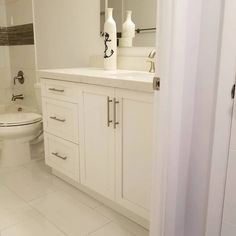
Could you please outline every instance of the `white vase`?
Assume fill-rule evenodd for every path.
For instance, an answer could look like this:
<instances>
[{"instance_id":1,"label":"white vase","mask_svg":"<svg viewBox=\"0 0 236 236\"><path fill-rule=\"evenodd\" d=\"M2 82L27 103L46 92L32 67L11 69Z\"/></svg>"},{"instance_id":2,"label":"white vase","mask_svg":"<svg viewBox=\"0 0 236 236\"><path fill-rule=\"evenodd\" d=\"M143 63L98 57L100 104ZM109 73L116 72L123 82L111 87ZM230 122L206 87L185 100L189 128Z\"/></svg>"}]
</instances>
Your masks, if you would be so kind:
<instances>
[{"instance_id":1,"label":"white vase","mask_svg":"<svg viewBox=\"0 0 236 236\"><path fill-rule=\"evenodd\" d=\"M131 18L132 16L132 11L126 11L126 19L122 26L122 38L134 38L135 36L135 25Z\"/></svg>"},{"instance_id":2,"label":"white vase","mask_svg":"<svg viewBox=\"0 0 236 236\"><path fill-rule=\"evenodd\" d=\"M104 26L104 42L105 46L104 55L104 69L107 70L116 70L117 68L117 35L116 24L113 18L113 9L111 8L107 8L106 12L107 11L106 15L107 17Z\"/></svg>"}]
</instances>

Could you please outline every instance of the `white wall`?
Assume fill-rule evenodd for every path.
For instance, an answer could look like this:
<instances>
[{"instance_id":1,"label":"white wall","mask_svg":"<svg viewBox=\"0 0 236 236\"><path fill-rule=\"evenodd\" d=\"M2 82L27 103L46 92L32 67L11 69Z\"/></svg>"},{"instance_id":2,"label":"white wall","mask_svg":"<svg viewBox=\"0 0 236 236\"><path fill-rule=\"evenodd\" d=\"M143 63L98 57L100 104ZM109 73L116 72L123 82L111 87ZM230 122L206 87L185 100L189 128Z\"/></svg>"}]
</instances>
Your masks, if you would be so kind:
<instances>
[{"instance_id":1,"label":"white wall","mask_svg":"<svg viewBox=\"0 0 236 236\"><path fill-rule=\"evenodd\" d=\"M6 26L6 13L5 4L5 0L0 0L0 26Z\"/></svg>"},{"instance_id":2,"label":"white wall","mask_svg":"<svg viewBox=\"0 0 236 236\"><path fill-rule=\"evenodd\" d=\"M88 66L90 55L103 54L103 43L100 34L100 0L92 0L88 1L82 0L34 0L33 2L35 30L37 57L37 65L39 69L46 68L52 68L75 67Z\"/></svg>"},{"instance_id":3,"label":"white wall","mask_svg":"<svg viewBox=\"0 0 236 236\"><path fill-rule=\"evenodd\" d=\"M113 8L113 17L116 23L117 31L117 32L121 32L122 31L123 17L123 1L117 0L109 0L108 2L108 6L109 8Z\"/></svg>"},{"instance_id":4,"label":"white wall","mask_svg":"<svg viewBox=\"0 0 236 236\"><path fill-rule=\"evenodd\" d=\"M13 88L13 93L17 94L22 93L24 94L25 98L23 101L17 101L17 103L30 106L32 107L36 107L36 102L34 90L34 86L33 86L36 81L35 62L35 45L19 45L15 46L9 46L9 54L11 71L11 75L10 82L12 87L13 76L16 76L19 70L23 71L25 75L25 82L23 86L18 83ZM6 0L6 18L7 26L13 26L26 24L34 22L33 21L32 4L32 0L16 0L14 1L10 0Z\"/></svg>"},{"instance_id":5,"label":"white wall","mask_svg":"<svg viewBox=\"0 0 236 236\"><path fill-rule=\"evenodd\" d=\"M6 4L6 9L7 13L6 17L7 23L8 26L19 25L31 23L33 22L32 7L32 0L5 0Z\"/></svg>"},{"instance_id":6,"label":"white wall","mask_svg":"<svg viewBox=\"0 0 236 236\"><path fill-rule=\"evenodd\" d=\"M123 2L124 13L127 9L128 10L132 10L133 14L132 18L136 26L136 28L151 28L156 27L157 1L155 0L125 0ZM140 47L146 46L150 47L155 46L156 42L156 32L154 31L149 31L147 32L143 32L139 34L136 34L136 35L134 39L134 44L136 47ZM124 14L124 18L125 16L125 12Z\"/></svg>"},{"instance_id":7,"label":"white wall","mask_svg":"<svg viewBox=\"0 0 236 236\"><path fill-rule=\"evenodd\" d=\"M11 85L10 81L11 75L10 63L9 52L9 47L7 46L0 46L0 103L4 103L8 101L10 99L11 93ZM7 26L6 11L5 0L0 0L0 27L5 27Z\"/></svg>"},{"instance_id":8,"label":"white wall","mask_svg":"<svg viewBox=\"0 0 236 236\"><path fill-rule=\"evenodd\" d=\"M35 67L35 49L34 45L18 45L16 46L4 46L0 47L0 82L1 80L0 89L0 103L10 103L11 99L12 93L18 94L23 93L25 97L24 101L19 101L15 102L25 105L28 105L32 107L36 107L36 102L33 84L36 82ZM0 26L12 26L26 24L33 22L32 6L32 0L0 0ZM13 87L13 79L17 74L19 70L23 71L25 75L25 82L22 86L18 84Z\"/></svg>"}]
</instances>

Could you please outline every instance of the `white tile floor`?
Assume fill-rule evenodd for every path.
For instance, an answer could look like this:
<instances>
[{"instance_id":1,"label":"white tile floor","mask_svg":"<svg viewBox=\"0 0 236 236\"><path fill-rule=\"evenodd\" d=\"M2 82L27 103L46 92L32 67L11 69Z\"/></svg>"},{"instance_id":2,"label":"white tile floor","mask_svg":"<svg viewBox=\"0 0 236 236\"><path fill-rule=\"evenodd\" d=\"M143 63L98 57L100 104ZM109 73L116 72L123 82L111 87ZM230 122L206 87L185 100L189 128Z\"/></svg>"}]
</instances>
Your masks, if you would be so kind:
<instances>
[{"instance_id":1,"label":"white tile floor","mask_svg":"<svg viewBox=\"0 0 236 236\"><path fill-rule=\"evenodd\" d=\"M39 161L27 165L16 168L0 168L0 236L89 236L148 236L148 231L114 211L110 209L51 174L50 168L46 167L43 161Z\"/></svg>"}]
</instances>

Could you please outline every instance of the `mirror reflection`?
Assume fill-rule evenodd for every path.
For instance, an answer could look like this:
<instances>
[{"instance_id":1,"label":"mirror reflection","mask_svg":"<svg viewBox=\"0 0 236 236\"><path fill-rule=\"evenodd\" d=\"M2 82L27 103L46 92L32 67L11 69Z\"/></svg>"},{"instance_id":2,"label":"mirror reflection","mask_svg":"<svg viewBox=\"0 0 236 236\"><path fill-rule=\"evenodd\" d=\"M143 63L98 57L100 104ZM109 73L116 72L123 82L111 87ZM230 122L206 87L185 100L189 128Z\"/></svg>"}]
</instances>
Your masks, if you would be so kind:
<instances>
[{"instance_id":1,"label":"mirror reflection","mask_svg":"<svg viewBox=\"0 0 236 236\"><path fill-rule=\"evenodd\" d=\"M116 22L117 27L118 37L121 38L122 36L122 26L126 19L127 15L127 11L132 11L131 18L135 25L135 37L133 40L133 47L154 47L156 42L156 4L156 0L101 0L101 10L100 14L101 30L102 33L106 16L105 15L105 11L106 7L113 8L113 17ZM121 42L119 46L122 46Z\"/></svg>"}]
</instances>

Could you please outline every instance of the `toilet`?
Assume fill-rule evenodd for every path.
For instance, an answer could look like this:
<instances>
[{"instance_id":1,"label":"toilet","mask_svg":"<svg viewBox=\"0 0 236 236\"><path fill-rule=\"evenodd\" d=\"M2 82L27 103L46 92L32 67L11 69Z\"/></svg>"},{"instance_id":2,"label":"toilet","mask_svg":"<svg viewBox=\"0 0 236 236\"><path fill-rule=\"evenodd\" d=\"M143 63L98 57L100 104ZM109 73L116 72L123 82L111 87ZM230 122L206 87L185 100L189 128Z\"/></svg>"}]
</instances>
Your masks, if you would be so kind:
<instances>
[{"instance_id":1,"label":"toilet","mask_svg":"<svg viewBox=\"0 0 236 236\"><path fill-rule=\"evenodd\" d=\"M35 87L36 95L39 107L38 109L39 113L28 113L24 112L10 113L0 114L0 140L2 144L2 149L0 159L0 167L10 167L25 164L31 161L30 144L31 141L39 137L43 130L42 123L42 117L40 113L41 111L40 85L36 83Z\"/></svg>"}]
</instances>

